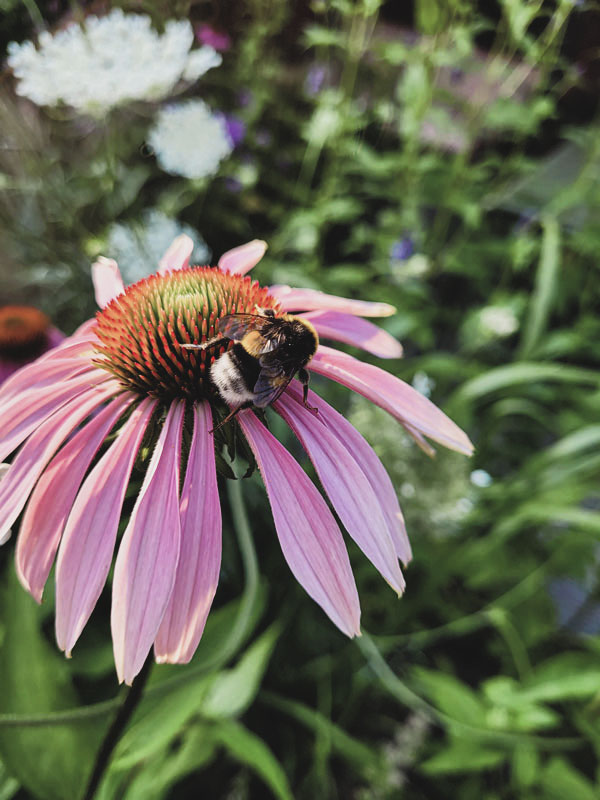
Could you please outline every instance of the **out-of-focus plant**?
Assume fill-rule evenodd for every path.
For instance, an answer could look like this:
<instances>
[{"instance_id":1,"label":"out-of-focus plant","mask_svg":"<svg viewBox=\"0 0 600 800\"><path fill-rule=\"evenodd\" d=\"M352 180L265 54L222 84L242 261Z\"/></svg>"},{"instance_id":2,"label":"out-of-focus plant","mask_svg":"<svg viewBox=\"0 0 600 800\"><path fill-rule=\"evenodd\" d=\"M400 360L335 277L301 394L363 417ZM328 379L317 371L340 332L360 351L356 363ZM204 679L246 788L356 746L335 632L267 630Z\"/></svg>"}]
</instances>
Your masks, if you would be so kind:
<instances>
[{"instance_id":1,"label":"out-of-focus plant","mask_svg":"<svg viewBox=\"0 0 600 800\"><path fill-rule=\"evenodd\" d=\"M261 275L270 283L300 285L390 302L400 310L386 328L404 341L405 357L395 370L457 419L477 445L469 465L441 452L431 462L373 412L331 387L327 399L351 416L393 474L415 551L403 600L391 602L368 565L350 551L363 602L364 634L359 644L344 643L286 585L259 583L251 536L239 521L239 496L224 521L224 570L201 648L190 666L154 668L149 688L107 771L100 797L255 797L267 786L276 798L417 798L440 795L464 799L597 798L599 642L594 613L600 599L596 571L600 525L599 229L600 153L593 46L579 44L582 28L591 39L599 18L593 3L502 1L492 8L472 2L416 1L405 8L376 0L315 0L309 5L251 1L240 7L225 1L204 20L204 6L154 3L149 11L159 36L173 16L190 19L203 44L202 25L229 37L218 68L155 99L123 104L102 118L33 105L3 82L0 112L2 298L37 303L68 332L89 314L88 262L126 231L135 233L144 252L149 211L203 238L216 255L255 236L271 242ZM37 797L63 797L65 785L78 787L96 756L99 736L114 709L107 630L93 623L68 666L48 650L45 633L53 602L37 611L7 577L2 622L3 715L0 719L0 787L16 793L15 778ZM245 135L205 178L180 170L164 171L150 132L174 101L204 103L225 122L233 114ZM274 575L280 564L255 476L243 485L262 574ZM24 42L35 37L32 25L11 8L12 37ZM22 664L36 664L35 693ZM241 535L239 560L231 540Z\"/></svg>"}]
</instances>

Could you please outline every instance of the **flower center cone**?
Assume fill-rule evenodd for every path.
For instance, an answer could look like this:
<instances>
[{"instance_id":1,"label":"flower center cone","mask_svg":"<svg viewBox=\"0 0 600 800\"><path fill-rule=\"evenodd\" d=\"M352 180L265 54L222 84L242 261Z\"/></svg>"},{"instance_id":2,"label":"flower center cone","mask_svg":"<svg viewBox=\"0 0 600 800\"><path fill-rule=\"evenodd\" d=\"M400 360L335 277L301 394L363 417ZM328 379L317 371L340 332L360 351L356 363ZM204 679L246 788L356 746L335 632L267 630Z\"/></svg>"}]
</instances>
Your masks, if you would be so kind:
<instances>
[{"instance_id":1,"label":"flower center cone","mask_svg":"<svg viewBox=\"0 0 600 800\"><path fill-rule=\"evenodd\" d=\"M230 275L212 267L192 267L161 275L153 275L130 286L97 314L96 332L101 342L97 347L99 357L95 363L109 371L127 388L143 396L153 396L167 402L179 397L190 401L217 397L209 377L210 366L232 343L225 343L203 350L184 349L181 344L201 344L218 335L219 321L226 315L234 313L257 313L257 307L278 309L277 301L269 295L268 290L246 276Z\"/></svg>"}]
</instances>

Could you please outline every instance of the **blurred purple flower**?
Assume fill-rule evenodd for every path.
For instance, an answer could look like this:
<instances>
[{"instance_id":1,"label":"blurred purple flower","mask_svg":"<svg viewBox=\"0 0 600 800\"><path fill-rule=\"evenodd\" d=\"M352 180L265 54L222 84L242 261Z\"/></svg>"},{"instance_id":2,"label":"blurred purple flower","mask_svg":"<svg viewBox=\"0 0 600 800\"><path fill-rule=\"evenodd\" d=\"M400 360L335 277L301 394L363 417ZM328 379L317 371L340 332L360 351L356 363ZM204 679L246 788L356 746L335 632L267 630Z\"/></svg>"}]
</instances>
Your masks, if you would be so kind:
<instances>
[{"instance_id":1,"label":"blurred purple flower","mask_svg":"<svg viewBox=\"0 0 600 800\"><path fill-rule=\"evenodd\" d=\"M321 64L314 64L309 69L307 73L304 86L306 94L313 96L317 95L323 86L327 74L327 70L325 66Z\"/></svg>"},{"instance_id":2,"label":"blurred purple flower","mask_svg":"<svg viewBox=\"0 0 600 800\"><path fill-rule=\"evenodd\" d=\"M236 146L244 139L246 131L246 127L244 122L238 118L227 114L222 116L225 123L228 135L234 147Z\"/></svg>"},{"instance_id":3,"label":"blurred purple flower","mask_svg":"<svg viewBox=\"0 0 600 800\"><path fill-rule=\"evenodd\" d=\"M217 51L225 52L229 50L231 46L231 39L228 34L219 32L206 23L201 25L197 26L195 31L197 40L204 45L212 46Z\"/></svg>"},{"instance_id":4,"label":"blurred purple flower","mask_svg":"<svg viewBox=\"0 0 600 800\"><path fill-rule=\"evenodd\" d=\"M406 236L401 239L394 242L390 250L390 258L393 260L405 260L411 257L414 251L414 245L412 239Z\"/></svg>"}]
</instances>

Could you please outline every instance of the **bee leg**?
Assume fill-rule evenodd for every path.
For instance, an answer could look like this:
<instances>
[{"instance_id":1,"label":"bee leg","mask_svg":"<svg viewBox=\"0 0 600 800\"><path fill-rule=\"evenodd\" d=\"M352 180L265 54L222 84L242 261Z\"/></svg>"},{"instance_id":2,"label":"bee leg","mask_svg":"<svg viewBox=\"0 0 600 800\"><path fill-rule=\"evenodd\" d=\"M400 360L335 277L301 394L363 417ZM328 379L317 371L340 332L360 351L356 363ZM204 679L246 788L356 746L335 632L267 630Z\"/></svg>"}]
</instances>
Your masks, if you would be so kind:
<instances>
[{"instance_id":1,"label":"bee leg","mask_svg":"<svg viewBox=\"0 0 600 800\"><path fill-rule=\"evenodd\" d=\"M200 350L205 350L211 347L227 342L229 340L225 337L217 336L203 343L199 344L194 344L180 343L180 346L185 349Z\"/></svg>"},{"instance_id":2,"label":"bee leg","mask_svg":"<svg viewBox=\"0 0 600 800\"><path fill-rule=\"evenodd\" d=\"M235 415L245 406L241 405L231 410L229 414L216 426L208 433L214 433L222 427L229 421L235 417Z\"/></svg>"},{"instance_id":3,"label":"bee leg","mask_svg":"<svg viewBox=\"0 0 600 800\"><path fill-rule=\"evenodd\" d=\"M309 380L309 375L308 371L302 368L298 372L298 378L303 386L303 403L306 408L314 413L318 413L318 409L309 405L307 401L308 396Z\"/></svg>"}]
</instances>

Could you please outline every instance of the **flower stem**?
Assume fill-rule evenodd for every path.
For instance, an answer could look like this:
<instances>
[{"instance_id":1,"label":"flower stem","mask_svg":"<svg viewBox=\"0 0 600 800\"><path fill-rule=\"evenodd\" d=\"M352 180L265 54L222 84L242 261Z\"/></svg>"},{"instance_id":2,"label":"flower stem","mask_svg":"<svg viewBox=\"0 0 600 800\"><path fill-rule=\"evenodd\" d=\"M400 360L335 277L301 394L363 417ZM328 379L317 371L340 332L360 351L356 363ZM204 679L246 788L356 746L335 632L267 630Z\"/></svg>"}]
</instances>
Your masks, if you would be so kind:
<instances>
[{"instance_id":1,"label":"flower stem","mask_svg":"<svg viewBox=\"0 0 600 800\"><path fill-rule=\"evenodd\" d=\"M94 797L110 761L112 754L120 739L123 732L142 697L143 691L150 673L152 664L152 657L149 656L140 672L134 681L107 732L97 754L94 766L92 771L82 800L90 800Z\"/></svg>"}]
</instances>

